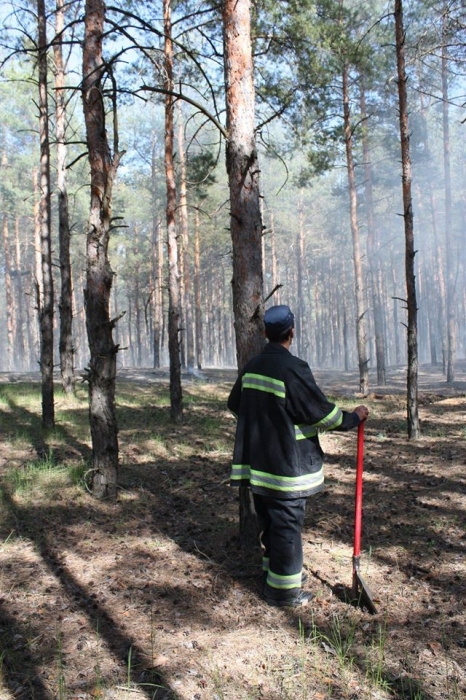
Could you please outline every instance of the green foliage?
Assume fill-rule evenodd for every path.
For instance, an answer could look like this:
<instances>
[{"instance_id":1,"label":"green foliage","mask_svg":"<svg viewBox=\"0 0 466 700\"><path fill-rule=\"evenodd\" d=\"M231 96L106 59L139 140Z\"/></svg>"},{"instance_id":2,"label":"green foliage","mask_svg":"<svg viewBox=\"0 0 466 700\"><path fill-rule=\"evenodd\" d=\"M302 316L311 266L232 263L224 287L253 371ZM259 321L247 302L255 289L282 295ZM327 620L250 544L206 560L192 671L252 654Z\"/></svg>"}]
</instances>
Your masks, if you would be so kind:
<instances>
[{"instance_id":1,"label":"green foliage","mask_svg":"<svg viewBox=\"0 0 466 700\"><path fill-rule=\"evenodd\" d=\"M69 485L77 485L82 483L85 470L84 465L74 464L67 466L58 462L51 451L47 455L34 461L27 462L25 465L10 471L7 478L7 482L10 489L13 493L18 493L33 492L37 490L54 490L58 487Z\"/></svg>"}]
</instances>

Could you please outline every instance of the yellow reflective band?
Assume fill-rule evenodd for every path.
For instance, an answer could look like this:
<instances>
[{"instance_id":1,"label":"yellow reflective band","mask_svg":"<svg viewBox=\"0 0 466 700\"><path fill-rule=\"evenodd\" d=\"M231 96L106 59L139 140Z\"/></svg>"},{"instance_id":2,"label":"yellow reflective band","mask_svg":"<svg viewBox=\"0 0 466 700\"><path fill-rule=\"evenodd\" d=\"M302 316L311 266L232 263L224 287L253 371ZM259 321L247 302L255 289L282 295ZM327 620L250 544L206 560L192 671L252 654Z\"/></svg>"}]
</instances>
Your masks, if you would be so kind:
<instances>
[{"instance_id":1,"label":"yellow reflective band","mask_svg":"<svg viewBox=\"0 0 466 700\"><path fill-rule=\"evenodd\" d=\"M306 474L295 477L288 477L275 475L250 469L250 480L251 486L255 486L285 493L291 493L302 492L314 489L324 483L324 472L322 466L318 472Z\"/></svg>"},{"instance_id":2,"label":"yellow reflective band","mask_svg":"<svg viewBox=\"0 0 466 700\"><path fill-rule=\"evenodd\" d=\"M300 425L294 425L295 430L295 434L296 440L300 440L310 438L308 437L313 437L317 435L317 428L314 426L302 424Z\"/></svg>"},{"instance_id":3,"label":"yellow reflective band","mask_svg":"<svg viewBox=\"0 0 466 700\"><path fill-rule=\"evenodd\" d=\"M284 382L273 378L262 375L251 373L246 373L242 379L242 390L247 389L253 389L273 394L281 398L285 398L286 395Z\"/></svg>"},{"instance_id":4,"label":"yellow reflective band","mask_svg":"<svg viewBox=\"0 0 466 700\"><path fill-rule=\"evenodd\" d=\"M233 464L232 467L230 476L231 480L241 480L245 479L249 480L250 478L251 470L250 465L245 465Z\"/></svg>"},{"instance_id":5,"label":"yellow reflective band","mask_svg":"<svg viewBox=\"0 0 466 700\"><path fill-rule=\"evenodd\" d=\"M343 420L343 416L342 411L337 407L339 406L334 406L333 410L325 417L314 425L320 430L333 430L341 424Z\"/></svg>"},{"instance_id":6,"label":"yellow reflective band","mask_svg":"<svg viewBox=\"0 0 466 700\"><path fill-rule=\"evenodd\" d=\"M287 576L275 574L269 569L267 579L267 583L270 587L281 590L286 590L301 587L302 579L302 570L297 574L289 575Z\"/></svg>"}]
</instances>

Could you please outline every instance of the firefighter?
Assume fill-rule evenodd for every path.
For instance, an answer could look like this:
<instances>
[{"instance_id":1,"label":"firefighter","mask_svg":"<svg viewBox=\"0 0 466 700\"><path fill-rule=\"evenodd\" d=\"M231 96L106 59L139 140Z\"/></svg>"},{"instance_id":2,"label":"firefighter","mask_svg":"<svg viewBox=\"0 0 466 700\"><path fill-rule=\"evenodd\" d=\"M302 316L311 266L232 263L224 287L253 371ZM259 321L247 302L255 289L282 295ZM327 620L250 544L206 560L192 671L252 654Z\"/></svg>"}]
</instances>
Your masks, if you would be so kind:
<instances>
[{"instance_id":1,"label":"firefighter","mask_svg":"<svg viewBox=\"0 0 466 700\"><path fill-rule=\"evenodd\" d=\"M268 604L279 607L297 607L307 604L312 597L312 593L303 591L303 556L301 535L307 497L321 491L324 485L323 454L317 433L324 430L348 431L368 418L368 409L360 404L351 412L343 411L329 401L318 387L308 364L295 356L289 351L294 335L294 317L288 305L278 305L268 309L264 316L265 334L268 341L263 351L248 361L236 380L228 399L228 407L237 416L237 424L230 484L238 486L242 483L250 486L261 529L261 542L263 546L264 599Z\"/></svg>"}]
</instances>

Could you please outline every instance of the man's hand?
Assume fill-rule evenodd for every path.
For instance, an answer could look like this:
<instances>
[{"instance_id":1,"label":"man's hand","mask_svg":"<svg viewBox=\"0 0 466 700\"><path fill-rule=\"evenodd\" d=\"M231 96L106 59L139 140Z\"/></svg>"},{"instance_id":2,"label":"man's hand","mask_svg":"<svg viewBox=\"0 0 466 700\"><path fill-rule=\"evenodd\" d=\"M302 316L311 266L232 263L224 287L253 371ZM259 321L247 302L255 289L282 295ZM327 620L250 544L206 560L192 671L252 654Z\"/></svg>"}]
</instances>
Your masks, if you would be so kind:
<instances>
[{"instance_id":1,"label":"man's hand","mask_svg":"<svg viewBox=\"0 0 466 700\"><path fill-rule=\"evenodd\" d=\"M363 405L361 405L356 407L353 411L353 412L357 414L360 420L363 421L367 420L367 419L369 415L369 411L367 407Z\"/></svg>"}]
</instances>

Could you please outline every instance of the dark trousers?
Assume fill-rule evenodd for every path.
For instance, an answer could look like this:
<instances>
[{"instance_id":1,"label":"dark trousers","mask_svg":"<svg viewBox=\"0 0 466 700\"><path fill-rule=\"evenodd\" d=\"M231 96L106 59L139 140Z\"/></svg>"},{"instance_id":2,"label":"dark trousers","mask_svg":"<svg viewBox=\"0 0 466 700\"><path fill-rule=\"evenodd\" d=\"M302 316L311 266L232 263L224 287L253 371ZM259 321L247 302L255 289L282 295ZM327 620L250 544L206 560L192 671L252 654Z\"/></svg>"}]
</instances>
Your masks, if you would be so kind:
<instances>
[{"instance_id":1,"label":"dark trousers","mask_svg":"<svg viewBox=\"0 0 466 700\"><path fill-rule=\"evenodd\" d=\"M301 532L304 521L306 498L286 499L281 499L253 494L255 508L261 525L261 542L265 549L263 559L263 569L267 574L264 590L265 595L277 599L286 599L294 597L301 586L303 559Z\"/></svg>"}]
</instances>

